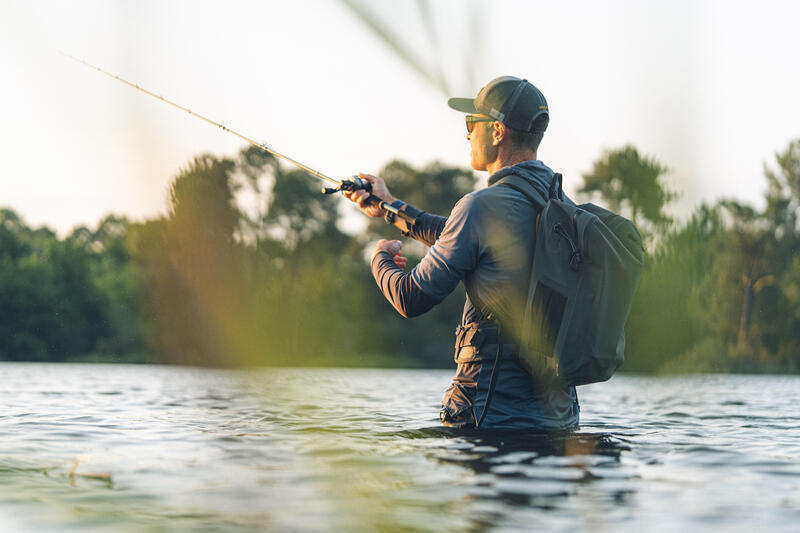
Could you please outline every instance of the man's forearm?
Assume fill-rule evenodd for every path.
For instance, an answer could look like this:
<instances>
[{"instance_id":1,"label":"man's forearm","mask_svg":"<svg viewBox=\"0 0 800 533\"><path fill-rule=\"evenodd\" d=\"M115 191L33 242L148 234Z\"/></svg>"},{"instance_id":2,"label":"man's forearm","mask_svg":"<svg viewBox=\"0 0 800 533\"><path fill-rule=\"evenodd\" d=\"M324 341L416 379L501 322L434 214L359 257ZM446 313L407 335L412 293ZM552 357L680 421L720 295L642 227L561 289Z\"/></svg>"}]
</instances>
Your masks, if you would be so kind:
<instances>
[{"instance_id":1,"label":"man's forearm","mask_svg":"<svg viewBox=\"0 0 800 533\"><path fill-rule=\"evenodd\" d=\"M407 318L415 317L426 312L440 301L421 290L413 281L410 274L405 272L395 265L393 258L389 253L382 251L374 256L371 265L372 273L381 291L387 299L400 314Z\"/></svg>"},{"instance_id":2,"label":"man's forearm","mask_svg":"<svg viewBox=\"0 0 800 533\"><path fill-rule=\"evenodd\" d=\"M411 225L400 217L396 217L394 224L405 236L409 236L422 243L432 246L441 233L445 225L447 218L431 214L424 212L409 204L402 205L401 210L407 212L415 217L415 223Z\"/></svg>"}]
</instances>

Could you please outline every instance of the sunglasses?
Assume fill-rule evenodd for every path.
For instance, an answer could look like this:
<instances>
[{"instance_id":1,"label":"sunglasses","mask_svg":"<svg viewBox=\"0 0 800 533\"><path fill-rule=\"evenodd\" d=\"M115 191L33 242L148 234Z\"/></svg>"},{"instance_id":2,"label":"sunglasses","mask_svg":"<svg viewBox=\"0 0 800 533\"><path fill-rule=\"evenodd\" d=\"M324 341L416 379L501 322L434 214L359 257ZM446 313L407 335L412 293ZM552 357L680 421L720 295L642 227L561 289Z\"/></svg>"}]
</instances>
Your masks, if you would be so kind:
<instances>
[{"instance_id":1,"label":"sunglasses","mask_svg":"<svg viewBox=\"0 0 800 533\"><path fill-rule=\"evenodd\" d=\"M475 124L481 122L494 122L495 119L488 117L477 115L466 115L465 119L466 123L466 126L468 133L472 133Z\"/></svg>"}]
</instances>

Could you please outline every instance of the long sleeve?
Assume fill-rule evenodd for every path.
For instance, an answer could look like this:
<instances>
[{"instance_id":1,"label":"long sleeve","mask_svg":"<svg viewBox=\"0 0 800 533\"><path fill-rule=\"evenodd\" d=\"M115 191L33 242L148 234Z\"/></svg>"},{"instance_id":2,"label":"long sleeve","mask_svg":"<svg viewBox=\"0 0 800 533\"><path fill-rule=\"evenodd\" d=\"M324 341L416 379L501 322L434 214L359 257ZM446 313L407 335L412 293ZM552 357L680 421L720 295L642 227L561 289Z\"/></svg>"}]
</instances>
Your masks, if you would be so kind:
<instances>
[{"instance_id":1,"label":"long sleeve","mask_svg":"<svg viewBox=\"0 0 800 533\"><path fill-rule=\"evenodd\" d=\"M381 291L387 299L400 314L407 318L418 316L426 312L441 301L425 293L412 279L410 274L405 272L396 266L390 254L385 252L380 252L373 258L371 266L372 273Z\"/></svg>"},{"instance_id":2,"label":"long sleeve","mask_svg":"<svg viewBox=\"0 0 800 533\"><path fill-rule=\"evenodd\" d=\"M410 273L413 282L424 292L441 301L454 290L460 281L477 266L481 248L481 213L483 206L473 192L460 199L447 218L437 217L445 222L444 226L428 252ZM431 220L432 225L439 222Z\"/></svg>"},{"instance_id":3,"label":"long sleeve","mask_svg":"<svg viewBox=\"0 0 800 533\"><path fill-rule=\"evenodd\" d=\"M479 239L477 235L480 207L471 194L461 199L447 218L428 215L419 225L418 237L423 243L432 240L432 246L423 259L410 273L406 273L397 267L388 252L374 255L371 266L373 275L383 294L403 316L412 317L424 313L440 302L455 289L459 282L475 267L479 253Z\"/></svg>"},{"instance_id":4,"label":"long sleeve","mask_svg":"<svg viewBox=\"0 0 800 533\"><path fill-rule=\"evenodd\" d=\"M415 223L405 235L409 236L422 243L432 246L441 234L447 221L447 217L430 214L426 212L422 212L417 218Z\"/></svg>"}]
</instances>

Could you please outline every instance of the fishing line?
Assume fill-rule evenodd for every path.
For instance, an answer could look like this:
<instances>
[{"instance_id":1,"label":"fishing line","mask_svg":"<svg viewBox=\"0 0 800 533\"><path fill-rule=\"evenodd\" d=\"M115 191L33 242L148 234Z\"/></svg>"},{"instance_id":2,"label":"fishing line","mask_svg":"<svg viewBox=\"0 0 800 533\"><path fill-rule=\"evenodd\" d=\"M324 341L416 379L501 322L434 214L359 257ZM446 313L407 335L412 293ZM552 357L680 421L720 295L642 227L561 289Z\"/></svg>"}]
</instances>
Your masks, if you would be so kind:
<instances>
[{"instance_id":1,"label":"fishing line","mask_svg":"<svg viewBox=\"0 0 800 533\"><path fill-rule=\"evenodd\" d=\"M160 100L195 117L200 119L225 131L268 153L285 160L294 165L317 177L337 185L341 185L341 181L328 176L294 159L280 153L263 143L259 143L227 127L222 123L217 122L193 111L189 108L180 105L164 97L146 89L117 75L64 52L60 51L59 53L68 58L80 63L127 85L135 89Z\"/></svg>"},{"instance_id":2,"label":"fishing line","mask_svg":"<svg viewBox=\"0 0 800 533\"><path fill-rule=\"evenodd\" d=\"M221 129L274 156L282 159L316 177L327 181L335 185L335 188L323 188L322 193L331 194L338 192L364 190L371 193L373 184L356 176L342 180L338 180L322 173L292 158L280 153L263 143L259 143L227 127L223 124L210 119L155 93L106 70L64 52L60 50L60 54L127 85ZM403 206L396 206L385 202L377 196L370 194L363 203L370 205L374 205L404 220L410 225L414 225L415 217L399 209Z\"/></svg>"}]
</instances>

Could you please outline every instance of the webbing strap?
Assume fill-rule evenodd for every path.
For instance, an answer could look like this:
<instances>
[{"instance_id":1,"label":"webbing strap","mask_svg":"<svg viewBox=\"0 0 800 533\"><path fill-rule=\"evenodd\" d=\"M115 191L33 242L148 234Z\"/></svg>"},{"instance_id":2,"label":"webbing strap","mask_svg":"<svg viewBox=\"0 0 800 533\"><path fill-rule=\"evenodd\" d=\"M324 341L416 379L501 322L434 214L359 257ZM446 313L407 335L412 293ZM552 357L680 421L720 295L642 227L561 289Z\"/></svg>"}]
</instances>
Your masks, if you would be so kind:
<instances>
[{"instance_id":1,"label":"webbing strap","mask_svg":"<svg viewBox=\"0 0 800 533\"><path fill-rule=\"evenodd\" d=\"M476 423L476 429L480 429L481 426L488 412L495 387L498 373L499 364L503 354L503 349L504 345L498 342L496 355L491 374L489 386L483 409L480 417Z\"/></svg>"}]
</instances>

